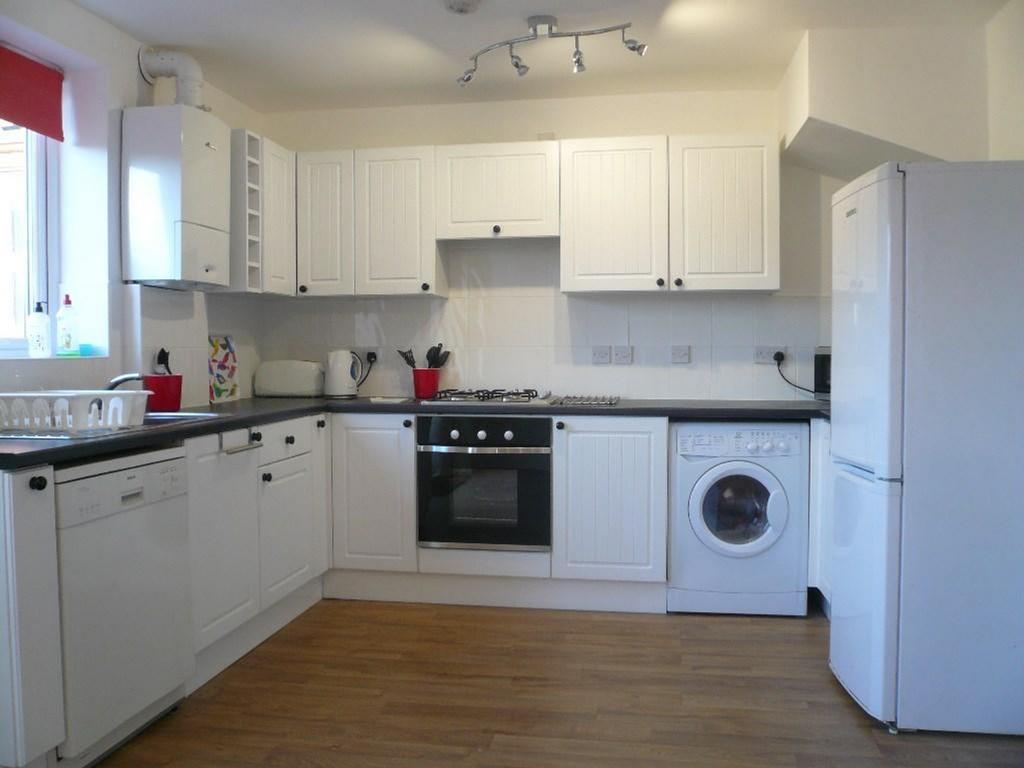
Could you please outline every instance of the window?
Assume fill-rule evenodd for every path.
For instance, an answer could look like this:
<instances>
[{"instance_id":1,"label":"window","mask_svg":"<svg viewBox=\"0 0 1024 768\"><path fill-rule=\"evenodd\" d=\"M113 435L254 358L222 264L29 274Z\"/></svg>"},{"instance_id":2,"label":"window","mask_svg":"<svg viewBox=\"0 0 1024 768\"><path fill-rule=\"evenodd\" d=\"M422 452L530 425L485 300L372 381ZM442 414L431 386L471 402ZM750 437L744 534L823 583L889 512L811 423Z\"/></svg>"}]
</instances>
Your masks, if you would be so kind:
<instances>
[{"instance_id":1,"label":"window","mask_svg":"<svg viewBox=\"0 0 1024 768\"><path fill-rule=\"evenodd\" d=\"M40 135L7 121L0 120L0 351L15 354L25 351L25 319L36 301L47 301L46 196L46 139Z\"/></svg>"}]
</instances>

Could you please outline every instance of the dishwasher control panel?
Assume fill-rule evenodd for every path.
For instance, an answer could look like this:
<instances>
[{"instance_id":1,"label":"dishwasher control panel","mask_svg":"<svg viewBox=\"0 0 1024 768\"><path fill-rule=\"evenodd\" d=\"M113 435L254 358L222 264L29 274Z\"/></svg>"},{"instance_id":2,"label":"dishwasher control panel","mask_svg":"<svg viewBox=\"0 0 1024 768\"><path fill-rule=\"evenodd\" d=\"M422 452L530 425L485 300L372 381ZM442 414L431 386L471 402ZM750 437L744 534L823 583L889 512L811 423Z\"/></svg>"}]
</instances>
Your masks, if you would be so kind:
<instances>
[{"instance_id":1,"label":"dishwasher control panel","mask_svg":"<svg viewBox=\"0 0 1024 768\"><path fill-rule=\"evenodd\" d=\"M173 459L92 476L58 484L56 489L57 527L63 529L131 509L161 502L187 493L187 472L185 459Z\"/></svg>"}]
</instances>

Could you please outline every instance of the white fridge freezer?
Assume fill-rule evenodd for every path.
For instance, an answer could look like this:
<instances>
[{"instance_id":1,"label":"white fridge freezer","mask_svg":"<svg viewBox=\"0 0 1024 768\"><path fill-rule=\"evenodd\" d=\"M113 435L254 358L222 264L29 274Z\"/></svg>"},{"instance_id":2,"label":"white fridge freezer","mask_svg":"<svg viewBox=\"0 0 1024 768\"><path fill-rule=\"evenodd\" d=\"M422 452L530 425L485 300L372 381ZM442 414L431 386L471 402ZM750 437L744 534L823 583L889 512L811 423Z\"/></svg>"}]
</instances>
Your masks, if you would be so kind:
<instances>
[{"instance_id":1,"label":"white fridge freezer","mask_svg":"<svg viewBox=\"0 0 1024 768\"><path fill-rule=\"evenodd\" d=\"M887 164L851 183L833 197L832 451L836 474L830 663L837 677L867 712L897 728L1024 734L1024 515L1020 514L1020 479L1024 466L1024 162Z\"/></svg>"}]
</instances>

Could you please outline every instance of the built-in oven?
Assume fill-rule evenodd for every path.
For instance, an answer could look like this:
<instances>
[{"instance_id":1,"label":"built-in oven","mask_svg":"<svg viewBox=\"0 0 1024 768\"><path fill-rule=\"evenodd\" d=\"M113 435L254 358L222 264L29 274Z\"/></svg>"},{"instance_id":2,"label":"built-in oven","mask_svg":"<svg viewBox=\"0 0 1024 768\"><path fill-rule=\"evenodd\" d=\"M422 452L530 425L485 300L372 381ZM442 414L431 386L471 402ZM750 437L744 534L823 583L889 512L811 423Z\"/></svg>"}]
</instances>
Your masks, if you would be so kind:
<instances>
[{"instance_id":1,"label":"built-in oven","mask_svg":"<svg viewBox=\"0 0 1024 768\"><path fill-rule=\"evenodd\" d=\"M417 418L418 543L420 547L546 551L550 549L552 480L551 457L551 419L539 417L448 415L431 415Z\"/></svg>"}]
</instances>

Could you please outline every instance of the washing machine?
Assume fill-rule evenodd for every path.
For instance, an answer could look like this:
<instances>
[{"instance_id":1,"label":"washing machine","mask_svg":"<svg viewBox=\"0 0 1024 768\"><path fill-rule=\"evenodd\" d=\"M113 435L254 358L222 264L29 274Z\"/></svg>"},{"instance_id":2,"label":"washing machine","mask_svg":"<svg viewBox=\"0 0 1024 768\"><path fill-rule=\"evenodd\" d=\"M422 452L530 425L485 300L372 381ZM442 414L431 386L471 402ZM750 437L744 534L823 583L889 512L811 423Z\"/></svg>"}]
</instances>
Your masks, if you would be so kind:
<instances>
[{"instance_id":1,"label":"washing machine","mask_svg":"<svg viewBox=\"0 0 1024 768\"><path fill-rule=\"evenodd\" d=\"M806 615L809 458L809 425L800 423L718 423L679 423L672 428L671 493L668 611L745 614Z\"/></svg>"}]
</instances>

